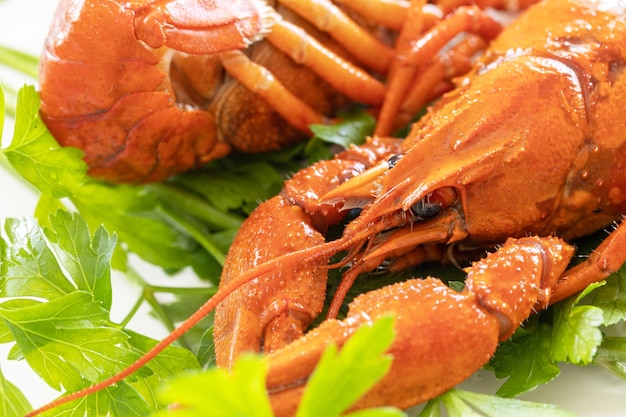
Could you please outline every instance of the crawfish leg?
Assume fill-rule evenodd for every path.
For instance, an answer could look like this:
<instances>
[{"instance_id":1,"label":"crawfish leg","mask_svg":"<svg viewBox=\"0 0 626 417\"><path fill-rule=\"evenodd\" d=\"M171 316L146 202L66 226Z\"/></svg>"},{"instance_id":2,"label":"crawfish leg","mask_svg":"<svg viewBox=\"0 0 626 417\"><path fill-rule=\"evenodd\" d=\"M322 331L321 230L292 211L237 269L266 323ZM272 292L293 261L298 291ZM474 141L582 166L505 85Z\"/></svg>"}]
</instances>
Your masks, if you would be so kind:
<instances>
[{"instance_id":1,"label":"crawfish leg","mask_svg":"<svg viewBox=\"0 0 626 417\"><path fill-rule=\"evenodd\" d=\"M324 116L313 109L288 90L274 75L258 64L252 61L242 51L231 51L220 54L220 60L226 71L249 90L267 100L276 111L293 126L303 131L309 131L310 124L319 124L324 123Z\"/></svg>"},{"instance_id":2,"label":"crawfish leg","mask_svg":"<svg viewBox=\"0 0 626 417\"><path fill-rule=\"evenodd\" d=\"M586 261L568 270L560 279L549 301L551 305L581 291L590 284L600 281L618 270L626 261L626 222L622 222L589 256Z\"/></svg>"},{"instance_id":3,"label":"crawfish leg","mask_svg":"<svg viewBox=\"0 0 626 417\"><path fill-rule=\"evenodd\" d=\"M360 273L374 270L377 266L382 265L385 260L390 260L389 267L394 266L397 259L411 253L410 257L402 258L406 267L418 264L429 259L429 255L440 256L434 259L439 262L443 257L439 251L435 250L429 253L425 248L425 244L432 243L456 241L465 237L466 233L458 226L456 213L441 216L433 221L399 228L386 240L370 248L364 256L353 262L349 270L345 272L328 309L327 317L332 318L336 317L349 290ZM417 262L411 265L410 261Z\"/></svg>"},{"instance_id":4,"label":"crawfish leg","mask_svg":"<svg viewBox=\"0 0 626 417\"><path fill-rule=\"evenodd\" d=\"M368 68L380 73L387 72L393 56L393 49L383 43L358 24L339 8L330 1L296 0L280 0L281 4L289 8L310 22L321 31L329 34L353 56Z\"/></svg>"},{"instance_id":5,"label":"crawfish leg","mask_svg":"<svg viewBox=\"0 0 626 417\"><path fill-rule=\"evenodd\" d=\"M358 404L357 408L390 405L405 408L427 400L458 384L486 363L494 352L499 341L507 338L532 311L535 303L554 283L564 271L574 249L557 238L523 238L507 241L501 249L469 268L465 291L459 293L449 288L436 278L413 279L361 295L351 303L347 318L343 321L329 320L297 341L269 356L270 367L267 382L271 394L271 400L277 416L293 415L307 380L326 346L332 343L341 346L356 329L377 319L390 315L395 317L396 337L388 352L395 358L390 371Z\"/></svg>"},{"instance_id":6,"label":"crawfish leg","mask_svg":"<svg viewBox=\"0 0 626 417\"><path fill-rule=\"evenodd\" d=\"M335 4L343 5L357 12L369 20L396 31L400 31L405 22L407 13L410 5L409 0L392 1L370 0L334 0Z\"/></svg>"},{"instance_id":7,"label":"crawfish leg","mask_svg":"<svg viewBox=\"0 0 626 417\"><path fill-rule=\"evenodd\" d=\"M279 20L274 25L271 32L266 36L266 40L297 62L308 67L335 88L354 100L365 104L380 105L385 97L385 86L369 74L339 56L327 48L301 28L284 20Z\"/></svg>"},{"instance_id":8,"label":"crawfish leg","mask_svg":"<svg viewBox=\"0 0 626 417\"><path fill-rule=\"evenodd\" d=\"M453 88L452 79L465 74L472 68L472 56L486 47L486 41L476 36L469 35L449 51L433 60L432 64L425 66L412 81L412 85L404 98L395 120L394 129L407 125L424 106Z\"/></svg>"},{"instance_id":9,"label":"crawfish leg","mask_svg":"<svg viewBox=\"0 0 626 417\"><path fill-rule=\"evenodd\" d=\"M483 9L490 7L502 10L516 11L523 10L538 2L540 0L438 0L435 2L444 12L448 13L461 6L468 5L475 5Z\"/></svg>"},{"instance_id":10,"label":"crawfish leg","mask_svg":"<svg viewBox=\"0 0 626 417\"><path fill-rule=\"evenodd\" d=\"M403 64L403 57L407 55L412 47L412 43L421 38L425 29L425 24L424 14L422 10L426 3L426 0L412 0L410 9L407 12L406 24L403 25L396 43L396 52L397 58L392 64L388 77L389 83L388 92L382 107L376 127L375 135L388 135L392 133L393 123L396 119L396 115L401 103L405 96L405 92L417 72L417 67Z\"/></svg>"},{"instance_id":11,"label":"crawfish leg","mask_svg":"<svg viewBox=\"0 0 626 417\"><path fill-rule=\"evenodd\" d=\"M391 133L393 122L398 111L412 82L412 74L419 74L420 67L424 66L454 38L461 33L466 32L476 35L486 40L492 40L501 32L502 28L500 24L482 10L476 7L462 7L455 11L429 30L415 42L405 46L405 42L399 42L397 53L399 54L398 62L394 64L394 68L389 81L388 92L380 114L375 134L380 135L387 135ZM409 27L402 28L403 30L412 32L416 29Z\"/></svg>"}]
</instances>

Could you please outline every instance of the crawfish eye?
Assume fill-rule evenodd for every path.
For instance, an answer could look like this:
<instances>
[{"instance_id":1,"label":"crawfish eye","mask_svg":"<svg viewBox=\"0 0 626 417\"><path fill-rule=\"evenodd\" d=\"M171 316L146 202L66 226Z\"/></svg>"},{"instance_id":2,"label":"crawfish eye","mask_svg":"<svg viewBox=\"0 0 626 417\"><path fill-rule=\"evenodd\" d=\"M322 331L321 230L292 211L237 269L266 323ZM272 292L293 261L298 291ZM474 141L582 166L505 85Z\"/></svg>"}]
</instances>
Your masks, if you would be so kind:
<instances>
[{"instance_id":1,"label":"crawfish eye","mask_svg":"<svg viewBox=\"0 0 626 417\"><path fill-rule=\"evenodd\" d=\"M412 206L410 210L412 215L416 218L420 220L424 220L431 219L438 216L442 210L442 204L438 203L433 203L422 200L420 200Z\"/></svg>"},{"instance_id":2,"label":"crawfish eye","mask_svg":"<svg viewBox=\"0 0 626 417\"><path fill-rule=\"evenodd\" d=\"M389 168L393 168L399 160L401 160L403 156L403 154L396 154L389 158L388 161Z\"/></svg>"}]
</instances>

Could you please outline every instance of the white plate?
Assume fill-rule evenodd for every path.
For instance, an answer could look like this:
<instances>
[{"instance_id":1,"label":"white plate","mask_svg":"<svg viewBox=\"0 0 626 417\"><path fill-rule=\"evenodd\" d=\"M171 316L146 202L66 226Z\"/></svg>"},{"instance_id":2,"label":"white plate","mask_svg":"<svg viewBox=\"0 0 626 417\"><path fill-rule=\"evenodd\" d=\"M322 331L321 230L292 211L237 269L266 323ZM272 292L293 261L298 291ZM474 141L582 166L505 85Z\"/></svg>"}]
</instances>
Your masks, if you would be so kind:
<instances>
[{"instance_id":1,"label":"white plate","mask_svg":"<svg viewBox=\"0 0 626 417\"><path fill-rule=\"evenodd\" d=\"M626 382L615 377L602 369L594 367L579 368L565 365L562 369L562 373L556 380L522 396L522 399L556 404L587 417L626 416ZM15 47L37 55L41 49L57 0L0 0L0 44ZM32 215L36 202L37 196L30 188L0 167L0 218L15 217ZM57 395L24 365L6 360L7 346L0 346L0 365L6 377L19 386L35 406L41 405ZM493 393L499 385L490 372L480 372L462 385L464 389ZM141 322L134 323L133 327L154 337L161 337L165 334L161 327L144 314ZM130 287L121 292L128 294L129 306L117 305L120 312L131 306L136 289ZM12 133L12 121L7 119L3 139L4 147L8 142ZM129 285L118 278L115 282L117 288ZM32 84L32 80L18 79L15 85L19 86L26 82ZM0 72L1 79L6 81L6 72Z\"/></svg>"}]
</instances>

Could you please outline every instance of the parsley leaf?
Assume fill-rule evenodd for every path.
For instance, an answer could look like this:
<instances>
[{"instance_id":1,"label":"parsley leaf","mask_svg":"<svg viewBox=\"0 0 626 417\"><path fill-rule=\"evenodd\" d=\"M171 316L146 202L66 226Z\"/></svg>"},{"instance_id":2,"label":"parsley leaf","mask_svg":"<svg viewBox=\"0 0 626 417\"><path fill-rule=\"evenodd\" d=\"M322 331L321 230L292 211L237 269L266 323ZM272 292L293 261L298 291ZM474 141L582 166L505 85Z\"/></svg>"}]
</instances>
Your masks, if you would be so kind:
<instances>
[{"instance_id":1,"label":"parsley leaf","mask_svg":"<svg viewBox=\"0 0 626 417\"><path fill-rule=\"evenodd\" d=\"M544 324L539 324L532 332L519 331L510 339L499 346L489 365L494 369L497 378L510 377L497 391L497 395L508 397L513 397L530 390L541 384L553 379L561 372L549 354L552 338L551 326Z\"/></svg>"},{"instance_id":2,"label":"parsley leaf","mask_svg":"<svg viewBox=\"0 0 626 417\"><path fill-rule=\"evenodd\" d=\"M585 301L592 305L598 307L602 310L604 317L603 324L608 326L626 320L626 265L606 280L606 284L592 292Z\"/></svg>"},{"instance_id":3,"label":"parsley leaf","mask_svg":"<svg viewBox=\"0 0 626 417\"><path fill-rule=\"evenodd\" d=\"M93 383L99 381L120 371L136 359L136 355L119 345L128 338L124 333L112 327L107 327L108 313L86 292L78 291L48 302L22 308L18 310L0 308L0 317L4 320L12 334L21 353L35 371L52 387L59 390L63 387L70 390L82 389L84 378Z\"/></svg>"},{"instance_id":4,"label":"parsley leaf","mask_svg":"<svg viewBox=\"0 0 626 417\"><path fill-rule=\"evenodd\" d=\"M419 417L439 416L439 409L441 405L445 406L449 417L499 417L504 416L527 417L576 417L574 413L562 409L553 405L530 402L475 393L456 389L452 389L433 400L429 401L429 403L419 415Z\"/></svg>"},{"instance_id":5,"label":"parsley leaf","mask_svg":"<svg viewBox=\"0 0 626 417\"><path fill-rule=\"evenodd\" d=\"M387 373L391 363L391 358L382 355L393 341L393 319L387 318L378 321L371 326L363 326L348 340L339 353L335 347L328 347L308 383L297 413L298 417L313 416L335 417L341 414ZM265 385L267 370L267 362L265 358L245 356L236 361L231 373L224 369L214 368L202 373L194 373L180 376L166 385L159 398L165 403L176 403L177 407L158 413L160 417L230 416L269 417L273 415ZM351 417L397 417L405 415L397 409L385 408L358 411L347 415Z\"/></svg>"},{"instance_id":6,"label":"parsley leaf","mask_svg":"<svg viewBox=\"0 0 626 417\"><path fill-rule=\"evenodd\" d=\"M200 172L178 177L174 181L201 196L220 212L226 212L240 208L248 215L258 204L260 199L266 199L278 193L282 187L284 179L280 172L267 163L261 162L255 162L237 165L228 163L224 161L216 161L213 165Z\"/></svg>"},{"instance_id":7,"label":"parsley leaf","mask_svg":"<svg viewBox=\"0 0 626 417\"><path fill-rule=\"evenodd\" d=\"M550 354L553 359L559 361L568 361L575 364L582 365L590 363L593 359L602 340L602 333L598 327L603 324L603 314L600 308L587 305L578 305L581 299L600 284L593 284L577 297L570 297L554 307L555 315L553 338L550 350Z\"/></svg>"},{"instance_id":8,"label":"parsley leaf","mask_svg":"<svg viewBox=\"0 0 626 417\"><path fill-rule=\"evenodd\" d=\"M196 266L205 262L199 258L207 256L195 240L175 227L173 221L160 210L160 204L156 197L141 187L124 185L114 186L102 183L92 182L83 186L72 198L75 205L87 222L93 227L103 223L109 230L115 230L121 242L125 244L129 250L149 262L170 270L177 270L190 266Z\"/></svg>"},{"instance_id":9,"label":"parsley leaf","mask_svg":"<svg viewBox=\"0 0 626 417\"><path fill-rule=\"evenodd\" d=\"M10 354L11 359L24 358L35 372L54 389L74 391L102 380L124 369L153 346L155 341L111 323L109 310L111 300L110 261L117 240L100 227L92 236L81 215L60 211L51 217L47 227L40 228L33 219L7 219L5 226L6 238L0 239L2 257L0 281L4 301L0 303L0 342L15 343ZM198 369L199 365L194 355L188 350L171 346L125 382L86 399L66 405L62 409L89 415L99 409L100 415L110 413L115 416L146 415L156 407L154 388L160 381L185 369Z\"/></svg>"},{"instance_id":10,"label":"parsley leaf","mask_svg":"<svg viewBox=\"0 0 626 417\"><path fill-rule=\"evenodd\" d=\"M374 130L376 121L372 115L364 111L351 114L343 114L344 119L332 125L315 124L310 126L314 136L307 141L304 150L310 164L321 159L327 159L332 157L332 153L328 148L327 144L332 144L337 145L343 148L347 148L352 144L359 145L364 143L366 137L372 134Z\"/></svg>"},{"instance_id":11,"label":"parsley leaf","mask_svg":"<svg viewBox=\"0 0 626 417\"><path fill-rule=\"evenodd\" d=\"M126 380L141 396L149 405L150 410L156 410L159 408L157 399L158 395L158 388L164 380L167 380L184 371L199 370L200 366L195 356L190 350L173 345L168 347L146 365L150 372L140 370L138 374L131 375ZM133 331L126 329L125 331L130 337L126 345L129 349L135 352L139 356L151 349L157 342L152 339Z\"/></svg>"},{"instance_id":12,"label":"parsley leaf","mask_svg":"<svg viewBox=\"0 0 626 417\"><path fill-rule=\"evenodd\" d=\"M606 336L603 341L598 350L598 353L595 359L595 363L605 368L619 377L626 380L626 337Z\"/></svg>"},{"instance_id":13,"label":"parsley leaf","mask_svg":"<svg viewBox=\"0 0 626 417\"><path fill-rule=\"evenodd\" d=\"M351 144L362 144L367 136L373 132L376 122L375 118L370 114L364 111L346 116L346 119L332 125L323 125L319 124L311 125L311 129L314 134L314 139L318 139L330 143L337 144L347 149Z\"/></svg>"},{"instance_id":14,"label":"parsley leaf","mask_svg":"<svg viewBox=\"0 0 626 417\"><path fill-rule=\"evenodd\" d=\"M0 239L2 246L2 263L0 267L0 294L4 297L25 297L29 296L49 300L55 299L74 291L72 284L65 276L53 253L47 245L42 231L34 220L30 218L22 219L6 219L4 228L8 240Z\"/></svg>"},{"instance_id":15,"label":"parsley leaf","mask_svg":"<svg viewBox=\"0 0 626 417\"><path fill-rule=\"evenodd\" d=\"M226 417L237 416L272 417L273 415L265 387L265 380L267 372L267 365L265 359L248 356L244 356L237 361L230 373L227 369L219 368L213 368L203 373L193 373L181 376L167 384L159 396L162 402L172 404L178 404L176 408L171 408L157 415L161 417L186 417L203 416ZM208 391L212 395L205 395Z\"/></svg>"},{"instance_id":16,"label":"parsley leaf","mask_svg":"<svg viewBox=\"0 0 626 417\"><path fill-rule=\"evenodd\" d=\"M393 358L386 356L381 356L387 350L394 338L393 325L393 319L389 317L379 320L371 326L363 326L348 340L337 354L337 347L331 346L326 349L309 381L297 413L297 417L332 416L339 416L351 405L355 402L389 371Z\"/></svg>"},{"instance_id":17,"label":"parsley leaf","mask_svg":"<svg viewBox=\"0 0 626 417\"><path fill-rule=\"evenodd\" d=\"M152 410L146 402L135 389L125 382L122 382L113 386L76 401L60 406L55 409L42 414L47 417L60 416L73 416L96 417L104 416L117 417L144 417L149 415Z\"/></svg>"},{"instance_id":18,"label":"parsley leaf","mask_svg":"<svg viewBox=\"0 0 626 417\"><path fill-rule=\"evenodd\" d=\"M31 406L26 398L17 387L7 380L0 369L0 415L4 417L20 417L22 416L31 410Z\"/></svg>"},{"instance_id":19,"label":"parsley leaf","mask_svg":"<svg viewBox=\"0 0 626 417\"><path fill-rule=\"evenodd\" d=\"M81 161L82 152L76 148L66 147L59 147L39 116L39 96L31 85L19 90L14 133L12 142L3 152L6 157L15 169L27 180L45 194L59 198L69 196L84 180L87 167L85 163Z\"/></svg>"},{"instance_id":20,"label":"parsley leaf","mask_svg":"<svg viewBox=\"0 0 626 417\"><path fill-rule=\"evenodd\" d=\"M110 266L112 255L118 238L111 236L101 227L96 230L92 242L86 223L79 218L77 214L73 214L63 211L58 211L57 215L49 217L52 228L45 229L46 236L57 257L74 281L77 288L87 292L102 303L103 308L110 310L112 301L112 293L110 275Z\"/></svg>"}]
</instances>

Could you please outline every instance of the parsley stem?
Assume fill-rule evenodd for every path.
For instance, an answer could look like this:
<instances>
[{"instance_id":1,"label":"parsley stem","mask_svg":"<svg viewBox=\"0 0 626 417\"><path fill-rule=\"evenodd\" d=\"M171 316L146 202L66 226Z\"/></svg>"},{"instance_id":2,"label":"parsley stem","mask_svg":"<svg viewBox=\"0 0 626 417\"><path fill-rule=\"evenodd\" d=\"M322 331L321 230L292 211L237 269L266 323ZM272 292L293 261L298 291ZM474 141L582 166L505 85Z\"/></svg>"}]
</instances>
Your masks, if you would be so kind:
<instances>
[{"instance_id":1,"label":"parsley stem","mask_svg":"<svg viewBox=\"0 0 626 417\"><path fill-rule=\"evenodd\" d=\"M189 221L182 216L167 208L163 207L162 210L174 221L191 235L222 267L224 265L225 259L225 254L209 239L207 234L202 230L195 226Z\"/></svg>"},{"instance_id":2,"label":"parsley stem","mask_svg":"<svg viewBox=\"0 0 626 417\"><path fill-rule=\"evenodd\" d=\"M190 214L205 222L209 226L217 230L238 229L244 220L238 216L222 212L216 209L205 200L195 194L177 187L163 183L158 183L149 185L149 189L159 196L164 205L169 205L173 202L177 210Z\"/></svg>"},{"instance_id":3,"label":"parsley stem","mask_svg":"<svg viewBox=\"0 0 626 417\"><path fill-rule=\"evenodd\" d=\"M594 360L595 363L605 368L622 379L626 378L626 337L610 336L605 336Z\"/></svg>"},{"instance_id":4,"label":"parsley stem","mask_svg":"<svg viewBox=\"0 0 626 417\"><path fill-rule=\"evenodd\" d=\"M175 325L159 301L155 297L155 293L167 293L177 295L182 295L193 294L191 295L205 294L210 297L218 291L217 287L177 287L153 285L149 284L132 266L129 266L125 274L132 281L139 285L142 289L141 295L137 300L129 312L120 324L121 328L125 327L135 315L143 303L147 302L164 325L168 331L174 330ZM190 349L190 348L182 337L178 342L185 348Z\"/></svg>"},{"instance_id":5,"label":"parsley stem","mask_svg":"<svg viewBox=\"0 0 626 417\"><path fill-rule=\"evenodd\" d=\"M135 303L131 309L124 318L119 324L119 327L123 329L127 326L130 321L135 315L143 303L145 301L143 295L143 291L142 293Z\"/></svg>"},{"instance_id":6,"label":"parsley stem","mask_svg":"<svg viewBox=\"0 0 626 417\"><path fill-rule=\"evenodd\" d=\"M151 286L152 290L156 293L168 293L178 295L192 294L195 295L204 294L208 296L212 296L218 291L217 287L180 287L158 286Z\"/></svg>"},{"instance_id":7,"label":"parsley stem","mask_svg":"<svg viewBox=\"0 0 626 417\"><path fill-rule=\"evenodd\" d=\"M164 325L169 333L174 330L175 326L173 322L163 307L159 302L154 295L155 293L153 288L130 264L127 269L126 274L131 280L139 285L142 289L142 293L129 315L123 322L128 323L139 307L144 301L148 303L156 315ZM190 349L182 338L179 342L185 348Z\"/></svg>"},{"instance_id":8,"label":"parsley stem","mask_svg":"<svg viewBox=\"0 0 626 417\"><path fill-rule=\"evenodd\" d=\"M8 97L3 97L4 101L3 104L5 114L15 117L16 113L16 109L17 91L9 86L7 85L0 85L0 90Z\"/></svg>"},{"instance_id":9,"label":"parsley stem","mask_svg":"<svg viewBox=\"0 0 626 417\"><path fill-rule=\"evenodd\" d=\"M32 55L4 46L0 46L0 51L1 63L17 70L35 79L38 77L38 58Z\"/></svg>"}]
</instances>

